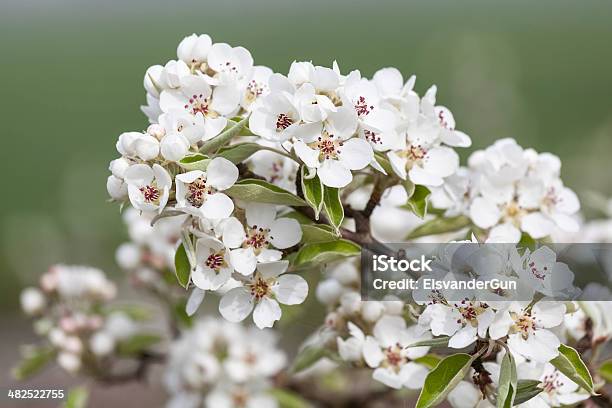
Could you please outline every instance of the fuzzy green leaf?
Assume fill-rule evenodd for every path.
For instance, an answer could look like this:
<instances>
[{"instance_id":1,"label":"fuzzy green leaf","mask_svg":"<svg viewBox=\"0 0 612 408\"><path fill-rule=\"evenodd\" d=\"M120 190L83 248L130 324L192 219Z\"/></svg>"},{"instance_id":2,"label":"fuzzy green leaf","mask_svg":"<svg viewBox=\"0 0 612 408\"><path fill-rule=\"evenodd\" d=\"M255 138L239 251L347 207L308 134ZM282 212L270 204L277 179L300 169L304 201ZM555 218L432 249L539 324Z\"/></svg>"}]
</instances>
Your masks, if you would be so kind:
<instances>
[{"instance_id":1,"label":"fuzzy green leaf","mask_svg":"<svg viewBox=\"0 0 612 408\"><path fill-rule=\"evenodd\" d=\"M182 287L187 288L190 280L191 272L191 268L188 256L185 249L183 244L180 244L176 251L174 260L175 264L175 271L176 277L178 282Z\"/></svg>"},{"instance_id":2,"label":"fuzzy green leaf","mask_svg":"<svg viewBox=\"0 0 612 408\"><path fill-rule=\"evenodd\" d=\"M222 133L208 141L203 144L199 151L201 153L207 153L214 152L226 144L234 137L240 134L242 130L248 122L250 116L247 116L238 122L228 121L228 127Z\"/></svg>"},{"instance_id":3,"label":"fuzzy green leaf","mask_svg":"<svg viewBox=\"0 0 612 408\"><path fill-rule=\"evenodd\" d=\"M297 206L307 206L306 202L294 194L277 186L262 180L256 179L245 179L238 182L223 192L233 198L240 199L249 202L256 202L280 205Z\"/></svg>"},{"instance_id":4,"label":"fuzzy green leaf","mask_svg":"<svg viewBox=\"0 0 612 408\"><path fill-rule=\"evenodd\" d=\"M185 157L178 162L179 166L184 169L188 171L198 170L202 171L206 171L208 165L211 160L205 155L197 153L197 154L190 155Z\"/></svg>"},{"instance_id":5,"label":"fuzzy green leaf","mask_svg":"<svg viewBox=\"0 0 612 408\"><path fill-rule=\"evenodd\" d=\"M324 263L345 257L354 256L360 254L360 247L356 244L350 241L340 239L332 242L326 242L307 244L302 247L295 258L294 265L296 266L310 262L315 263Z\"/></svg>"},{"instance_id":6,"label":"fuzzy green leaf","mask_svg":"<svg viewBox=\"0 0 612 408\"><path fill-rule=\"evenodd\" d=\"M451 218L442 217L437 217L418 226L407 235L406 239L414 239L419 237L439 234L458 231L459 230L470 225L470 221L468 217L460 215L462 216L450 217Z\"/></svg>"},{"instance_id":7,"label":"fuzzy green leaf","mask_svg":"<svg viewBox=\"0 0 612 408\"><path fill-rule=\"evenodd\" d=\"M21 362L11 371L16 380L24 380L42 370L55 356L55 351L50 347L40 347L28 346L23 349Z\"/></svg>"},{"instance_id":8,"label":"fuzzy green leaf","mask_svg":"<svg viewBox=\"0 0 612 408\"><path fill-rule=\"evenodd\" d=\"M519 405L529 400L537 395L542 392L542 388L540 386L540 381L536 380L517 380L517 388L516 395L514 401L514 406Z\"/></svg>"},{"instance_id":9,"label":"fuzzy green leaf","mask_svg":"<svg viewBox=\"0 0 612 408\"><path fill-rule=\"evenodd\" d=\"M514 405L514 401L517 389L517 374L515 361L511 353L508 352L503 356L500 368L500 373L497 400L497 408L510 408Z\"/></svg>"},{"instance_id":10,"label":"fuzzy green leaf","mask_svg":"<svg viewBox=\"0 0 612 408\"><path fill-rule=\"evenodd\" d=\"M582 360L578 352L571 347L561 344L559 347L559 355L549 362L558 370L584 389L591 394L595 394L593 386L593 381L590 373L586 365Z\"/></svg>"},{"instance_id":11,"label":"fuzzy green leaf","mask_svg":"<svg viewBox=\"0 0 612 408\"><path fill-rule=\"evenodd\" d=\"M427 408L435 406L441 403L446 397L449 392L462 380L469 370L469 369L474 358L468 354L459 353L444 358L427 376L417 402L416 408Z\"/></svg>"},{"instance_id":12,"label":"fuzzy green leaf","mask_svg":"<svg viewBox=\"0 0 612 408\"><path fill-rule=\"evenodd\" d=\"M334 228L328 225L320 224L307 224L301 226L303 234L301 243L308 244L323 242L327 242L336 240L339 238Z\"/></svg>"},{"instance_id":13,"label":"fuzzy green leaf","mask_svg":"<svg viewBox=\"0 0 612 408\"><path fill-rule=\"evenodd\" d=\"M302 166L300 172L301 170L301 185L305 200L315 212L315 217L318 221L320 211L321 211L323 205L324 191L324 187L321 182L318 176L314 175L315 176L307 179L305 172L305 166Z\"/></svg>"},{"instance_id":14,"label":"fuzzy green leaf","mask_svg":"<svg viewBox=\"0 0 612 408\"><path fill-rule=\"evenodd\" d=\"M427 215L428 199L431 193L429 189L421 185L416 185L412 194L405 205L401 207L411 211L420 218L422 219Z\"/></svg>"},{"instance_id":15,"label":"fuzzy green leaf","mask_svg":"<svg viewBox=\"0 0 612 408\"><path fill-rule=\"evenodd\" d=\"M325 186L323 196L323 207L328 219L333 226L337 229L339 229L344 219L344 211L342 203L340 197L340 193L339 189Z\"/></svg>"}]
</instances>

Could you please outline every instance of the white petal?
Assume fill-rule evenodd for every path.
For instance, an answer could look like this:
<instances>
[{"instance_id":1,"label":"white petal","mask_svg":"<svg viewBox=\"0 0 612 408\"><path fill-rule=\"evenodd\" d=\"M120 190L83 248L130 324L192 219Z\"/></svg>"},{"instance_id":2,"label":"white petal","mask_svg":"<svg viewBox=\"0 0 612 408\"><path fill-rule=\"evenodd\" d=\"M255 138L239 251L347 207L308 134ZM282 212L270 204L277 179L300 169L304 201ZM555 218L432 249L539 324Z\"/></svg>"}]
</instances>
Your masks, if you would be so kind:
<instances>
[{"instance_id":1,"label":"white petal","mask_svg":"<svg viewBox=\"0 0 612 408\"><path fill-rule=\"evenodd\" d=\"M230 252L230 260L232 265L236 271L243 275L248 275L252 274L255 270L257 263L257 259L254 252L252 248L241 248L235 249Z\"/></svg>"},{"instance_id":2,"label":"white petal","mask_svg":"<svg viewBox=\"0 0 612 408\"><path fill-rule=\"evenodd\" d=\"M198 288L194 288L191 293L187 301L186 306L186 314L191 317L196 312L203 300L206 292L203 290Z\"/></svg>"},{"instance_id":3,"label":"white petal","mask_svg":"<svg viewBox=\"0 0 612 408\"><path fill-rule=\"evenodd\" d=\"M521 236L521 232L513 225L509 223L503 223L505 224L498 225L492 228L486 241L486 243L519 243Z\"/></svg>"},{"instance_id":4,"label":"white petal","mask_svg":"<svg viewBox=\"0 0 612 408\"><path fill-rule=\"evenodd\" d=\"M408 362L401 368L400 373L400 377L402 378L403 384L406 388L413 389L419 389L423 386L425 379L429 373L427 369L423 366L419 364L412 362Z\"/></svg>"},{"instance_id":5,"label":"white petal","mask_svg":"<svg viewBox=\"0 0 612 408\"><path fill-rule=\"evenodd\" d=\"M270 225L270 241L277 249L285 249L293 246L299 243L302 237L302 231L299 223L297 220L288 218L279 218Z\"/></svg>"},{"instance_id":6,"label":"white petal","mask_svg":"<svg viewBox=\"0 0 612 408\"><path fill-rule=\"evenodd\" d=\"M259 302L255 308L253 315L253 319L257 327L261 329L273 326L274 322L280 319L282 313L279 304L274 300L267 297L263 297Z\"/></svg>"},{"instance_id":7,"label":"white petal","mask_svg":"<svg viewBox=\"0 0 612 408\"><path fill-rule=\"evenodd\" d=\"M222 115L227 115L233 112L239 104L241 95L239 89L233 84L216 87L213 93L213 97L211 107L215 111L216 111Z\"/></svg>"},{"instance_id":8,"label":"white petal","mask_svg":"<svg viewBox=\"0 0 612 408\"><path fill-rule=\"evenodd\" d=\"M248 203L245 210L247 223L249 227L265 228L269 228L274 221L276 214L276 210L274 206L269 204L255 203Z\"/></svg>"},{"instance_id":9,"label":"white petal","mask_svg":"<svg viewBox=\"0 0 612 408\"><path fill-rule=\"evenodd\" d=\"M455 333L451 338L448 345L450 348L454 348L459 349L466 347L471 344L476 340L477 329L471 325L467 325Z\"/></svg>"},{"instance_id":10,"label":"white petal","mask_svg":"<svg viewBox=\"0 0 612 408\"><path fill-rule=\"evenodd\" d=\"M473 202L470 208L470 217L474 223L478 226L482 228L487 228L491 227L497 223L501 215L499 210L497 206L489 201L481 197L477 197Z\"/></svg>"},{"instance_id":11,"label":"white petal","mask_svg":"<svg viewBox=\"0 0 612 408\"><path fill-rule=\"evenodd\" d=\"M423 168L418 166L413 166L410 170L408 174L411 181L415 184L423 185L428 186L439 186L443 184L443 178L435 174L427 172Z\"/></svg>"},{"instance_id":12,"label":"white petal","mask_svg":"<svg viewBox=\"0 0 612 408\"><path fill-rule=\"evenodd\" d=\"M273 288L274 293L278 302L288 305L292 305L301 304L307 296L308 292L308 284L302 277L294 274L286 274L288 275L283 275L278 278L276 284Z\"/></svg>"},{"instance_id":13,"label":"white petal","mask_svg":"<svg viewBox=\"0 0 612 408\"><path fill-rule=\"evenodd\" d=\"M446 147L440 147L429 150L424 159L423 169L428 173L436 175L443 178L453 174L459 166L459 158L457 154L453 149Z\"/></svg>"},{"instance_id":14,"label":"white petal","mask_svg":"<svg viewBox=\"0 0 612 408\"><path fill-rule=\"evenodd\" d=\"M194 284L199 288L203 290L216 290L229 281L232 269L230 268L222 268L218 273L209 267L198 265L192 273L191 278Z\"/></svg>"},{"instance_id":15,"label":"white petal","mask_svg":"<svg viewBox=\"0 0 612 408\"><path fill-rule=\"evenodd\" d=\"M325 160L317 172L318 175L323 184L329 187L342 188L349 184L352 180L352 175L349 169L348 169L337 160L329 159L330 160Z\"/></svg>"},{"instance_id":16,"label":"white petal","mask_svg":"<svg viewBox=\"0 0 612 408\"><path fill-rule=\"evenodd\" d=\"M245 240L246 236L242 223L237 219L233 217L225 221L224 226L223 224L222 238L224 245L230 248L237 248L241 246Z\"/></svg>"},{"instance_id":17,"label":"white petal","mask_svg":"<svg viewBox=\"0 0 612 408\"><path fill-rule=\"evenodd\" d=\"M344 166L350 170L359 170L365 167L373 160L374 156L372 148L369 143L362 139L353 138L344 142L340 149L339 159Z\"/></svg>"},{"instance_id":18,"label":"white petal","mask_svg":"<svg viewBox=\"0 0 612 408\"><path fill-rule=\"evenodd\" d=\"M288 261L277 261L273 262L266 262L258 264L257 269L264 279L268 279L276 277L280 275L286 271L288 267L289 263Z\"/></svg>"},{"instance_id":19,"label":"white petal","mask_svg":"<svg viewBox=\"0 0 612 408\"><path fill-rule=\"evenodd\" d=\"M390 162L391 166L394 171L401 179L405 180L407 176L406 167L406 159L400 157L394 152L389 152L387 156Z\"/></svg>"},{"instance_id":20,"label":"white petal","mask_svg":"<svg viewBox=\"0 0 612 408\"><path fill-rule=\"evenodd\" d=\"M402 386L402 380L399 375L393 371L389 368L384 368L380 367L375 369L373 373L372 378L392 388L396 389L400 389Z\"/></svg>"},{"instance_id":21,"label":"white petal","mask_svg":"<svg viewBox=\"0 0 612 408\"><path fill-rule=\"evenodd\" d=\"M222 193L215 193L206 197L206 199L201 208L202 212L205 217L212 219L220 219L229 217L232 213L234 209L234 203L229 197Z\"/></svg>"},{"instance_id":22,"label":"white petal","mask_svg":"<svg viewBox=\"0 0 612 408\"><path fill-rule=\"evenodd\" d=\"M218 190L224 190L234 185L238 178L238 168L230 161L222 157L218 157L211 160L207 168L207 184L209 184Z\"/></svg>"},{"instance_id":23,"label":"white petal","mask_svg":"<svg viewBox=\"0 0 612 408\"><path fill-rule=\"evenodd\" d=\"M320 166L319 159L319 151L311 148L304 143L300 139L294 143L293 147L295 152L300 159L309 167L313 167L315 168Z\"/></svg>"},{"instance_id":24,"label":"white petal","mask_svg":"<svg viewBox=\"0 0 612 408\"><path fill-rule=\"evenodd\" d=\"M332 112L328 115L326 127L329 134L334 136L343 140L349 138L355 133L358 123L356 112L352 107L341 107L336 112Z\"/></svg>"},{"instance_id":25,"label":"white petal","mask_svg":"<svg viewBox=\"0 0 612 408\"><path fill-rule=\"evenodd\" d=\"M250 294L245 287L237 287L224 294L219 303L219 312L225 319L231 322L239 322L245 319L251 312L254 305Z\"/></svg>"},{"instance_id":26,"label":"white petal","mask_svg":"<svg viewBox=\"0 0 612 408\"><path fill-rule=\"evenodd\" d=\"M537 239L543 238L551 234L554 230L555 225L549 218L538 212L534 213L528 214L522 218L521 223L521 229L529 234L532 238Z\"/></svg>"},{"instance_id":27,"label":"white petal","mask_svg":"<svg viewBox=\"0 0 612 408\"><path fill-rule=\"evenodd\" d=\"M378 342L371 336L367 336L364 343L363 348L363 355L364 359L368 365L373 368L378 367L383 359L384 359L384 355Z\"/></svg>"}]
</instances>

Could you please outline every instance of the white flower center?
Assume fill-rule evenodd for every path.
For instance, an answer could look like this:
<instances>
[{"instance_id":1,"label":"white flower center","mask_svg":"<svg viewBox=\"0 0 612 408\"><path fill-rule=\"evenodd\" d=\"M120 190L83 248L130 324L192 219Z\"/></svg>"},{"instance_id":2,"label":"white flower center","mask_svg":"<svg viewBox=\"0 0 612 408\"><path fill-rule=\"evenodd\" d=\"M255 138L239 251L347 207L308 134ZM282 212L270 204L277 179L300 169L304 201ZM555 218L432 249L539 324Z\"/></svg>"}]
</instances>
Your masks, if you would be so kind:
<instances>
[{"instance_id":1,"label":"white flower center","mask_svg":"<svg viewBox=\"0 0 612 408\"><path fill-rule=\"evenodd\" d=\"M486 303L478 302L471 302L467 299L463 299L459 304L455 303L454 305L457 310L460 314L461 318L457 320L457 324L462 324L464 325L469 324L475 328L478 324L478 320L476 319L490 307Z\"/></svg>"},{"instance_id":2,"label":"white flower center","mask_svg":"<svg viewBox=\"0 0 612 408\"><path fill-rule=\"evenodd\" d=\"M272 286L272 281L265 280L262 276L257 273L253 281L247 285L250 291L251 295L258 301L265 297L271 296L272 292L271 290Z\"/></svg>"},{"instance_id":3,"label":"white flower center","mask_svg":"<svg viewBox=\"0 0 612 408\"><path fill-rule=\"evenodd\" d=\"M380 136L376 133L372 131L366 129L365 131L364 129L364 135L366 140L373 144L382 144L382 142Z\"/></svg>"},{"instance_id":4,"label":"white flower center","mask_svg":"<svg viewBox=\"0 0 612 408\"><path fill-rule=\"evenodd\" d=\"M207 196L214 193L214 189L206 184L206 178L202 176L192 182L188 184L187 188L186 199L191 205L198 208L201 207L206 200Z\"/></svg>"},{"instance_id":5,"label":"white flower center","mask_svg":"<svg viewBox=\"0 0 612 408\"><path fill-rule=\"evenodd\" d=\"M416 164L421 163L424 159L428 151L420 144L411 144L404 150L399 153L399 156L407 159L406 165L406 169L409 170Z\"/></svg>"},{"instance_id":6,"label":"white flower center","mask_svg":"<svg viewBox=\"0 0 612 408\"><path fill-rule=\"evenodd\" d=\"M521 314L511 313L511 317L514 320L513 331L521 334L522 338L526 340L536 329L536 324L534 319L530 312L524 312Z\"/></svg>"},{"instance_id":7,"label":"white flower center","mask_svg":"<svg viewBox=\"0 0 612 408\"><path fill-rule=\"evenodd\" d=\"M359 117L366 116L374 109L374 105L368 105L368 104L365 97L363 96L359 96L354 106L356 112Z\"/></svg>"},{"instance_id":8,"label":"white flower center","mask_svg":"<svg viewBox=\"0 0 612 408\"><path fill-rule=\"evenodd\" d=\"M276 131L279 132L286 129L294 123L293 119L286 114L282 113L277 116L276 127Z\"/></svg>"},{"instance_id":9,"label":"white flower center","mask_svg":"<svg viewBox=\"0 0 612 408\"><path fill-rule=\"evenodd\" d=\"M211 253L205 261L205 265L211 269L218 273L220 269L227 266L225 259L223 250L215 253Z\"/></svg>"},{"instance_id":10,"label":"white flower center","mask_svg":"<svg viewBox=\"0 0 612 408\"><path fill-rule=\"evenodd\" d=\"M550 395L556 393L558 388L562 387L564 384L559 378L559 374L556 370L554 372L545 376L542 380L541 386L544 392Z\"/></svg>"},{"instance_id":11,"label":"white flower center","mask_svg":"<svg viewBox=\"0 0 612 408\"><path fill-rule=\"evenodd\" d=\"M384 359L381 365L386 368L389 368L396 372L400 371L402 365L408 361L407 357L403 353L403 349L399 343L395 343L397 344L388 347L383 350Z\"/></svg>"},{"instance_id":12,"label":"white flower center","mask_svg":"<svg viewBox=\"0 0 612 408\"><path fill-rule=\"evenodd\" d=\"M270 229L268 228L257 227L257 225L253 225L252 227L248 228L244 246L253 248L255 253L258 255L262 250L268 248L270 243L269 239L273 237L269 236Z\"/></svg>"},{"instance_id":13,"label":"white flower center","mask_svg":"<svg viewBox=\"0 0 612 408\"><path fill-rule=\"evenodd\" d=\"M160 192L156 184L157 183L152 183L152 184L144 186L139 189L143 195L145 202L157 204L159 201L160 196Z\"/></svg>"},{"instance_id":14,"label":"white flower center","mask_svg":"<svg viewBox=\"0 0 612 408\"><path fill-rule=\"evenodd\" d=\"M252 79L247 85L246 90L246 99L249 104L253 102L266 91L268 88L266 84L260 83Z\"/></svg>"},{"instance_id":15,"label":"white flower center","mask_svg":"<svg viewBox=\"0 0 612 408\"><path fill-rule=\"evenodd\" d=\"M318 137L317 141L309 144L309 146L319 151L319 160L330 159L337 159L339 154L341 153L340 147L344 146L343 145L343 141L335 138L333 134L330 134L324 131L321 136Z\"/></svg>"}]
</instances>

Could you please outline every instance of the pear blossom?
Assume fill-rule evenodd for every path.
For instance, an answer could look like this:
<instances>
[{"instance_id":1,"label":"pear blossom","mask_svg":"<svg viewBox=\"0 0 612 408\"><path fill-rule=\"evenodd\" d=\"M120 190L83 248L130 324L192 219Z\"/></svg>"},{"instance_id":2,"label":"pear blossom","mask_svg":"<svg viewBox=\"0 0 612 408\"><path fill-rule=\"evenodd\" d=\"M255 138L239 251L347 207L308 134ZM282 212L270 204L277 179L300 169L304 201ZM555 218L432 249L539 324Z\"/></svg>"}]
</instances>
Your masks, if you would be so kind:
<instances>
[{"instance_id":1,"label":"pear blossom","mask_svg":"<svg viewBox=\"0 0 612 408\"><path fill-rule=\"evenodd\" d=\"M275 206L256 203L250 203L245 206L246 222L246 229L238 219L231 217L224 223L222 237L223 242L231 251L230 260L236 271L244 275L248 275L254 272L257 262L268 262L281 260L282 254L281 249L286 249L299 243L302 236L302 230L297 220L282 217L278 218Z\"/></svg>"},{"instance_id":2,"label":"pear blossom","mask_svg":"<svg viewBox=\"0 0 612 408\"><path fill-rule=\"evenodd\" d=\"M160 108L165 113L186 113L190 115L195 126L200 129L202 136L202 140L207 140L214 137L222 131L227 124L227 118L223 117L224 112L217 111L216 106L212 98L213 90L205 77L196 75L190 75L180 78L180 88L165 90L160 94ZM220 101L223 96L219 96Z\"/></svg>"},{"instance_id":3,"label":"pear blossom","mask_svg":"<svg viewBox=\"0 0 612 408\"><path fill-rule=\"evenodd\" d=\"M41 291L36 288L31 287L23 290L20 295L20 300L21 306L25 313L29 315L35 315L41 312L45 307L47 302L45 297Z\"/></svg>"},{"instance_id":4,"label":"pear blossom","mask_svg":"<svg viewBox=\"0 0 612 408\"><path fill-rule=\"evenodd\" d=\"M552 364L530 363L524 363L517 366L517 372L522 378L542 381L539 387L543 390L538 395L520 405L520 407L528 408L555 407L571 406L589 398L589 394L580 390L578 385L556 369Z\"/></svg>"},{"instance_id":5,"label":"pear blossom","mask_svg":"<svg viewBox=\"0 0 612 408\"><path fill-rule=\"evenodd\" d=\"M177 203L176 208L197 216L214 219L229 217L234 209L233 201L225 194L221 192L226 190L232 186L238 180L238 169L233 163L223 157L218 157L211 160L205 172L200 170L195 170L176 175L176 197Z\"/></svg>"},{"instance_id":6,"label":"pear blossom","mask_svg":"<svg viewBox=\"0 0 612 408\"><path fill-rule=\"evenodd\" d=\"M507 343L512 352L523 356L528 359L539 362L547 362L554 358L558 355L559 339L550 329L557 327L562 323L566 309L565 303L557 302L542 301L537 303L530 309L520 302L512 302L506 309L498 311L489 329L490 338L497 339L508 336Z\"/></svg>"},{"instance_id":7,"label":"pear blossom","mask_svg":"<svg viewBox=\"0 0 612 408\"><path fill-rule=\"evenodd\" d=\"M154 137L150 135L137 132L125 132L120 135L116 144L117 151L125 157L136 158L146 161L155 159L159 154L160 148L159 141Z\"/></svg>"},{"instance_id":8,"label":"pear blossom","mask_svg":"<svg viewBox=\"0 0 612 408\"><path fill-rule=\"evenodd\" d=\"M216 290L226 283L230 278L233 269L229 261L230 253L228 249L224 246L222 242L211 236L203 236L197 240L195 254L196 252L196 264L191 276L192 282L199 288L203 290Z\"/></svg>"},{"instance_id":9,"label":"pear blossom","mask_svg":"<svg viewBox=\"0 0 612 408\"><path fill-rule=\"evenodd\" d=\"M295 191L295 186L296 176L298 169L298 164L293 160L289 158L268 150L260 150L253 154L248 161L249 167L254 173L265 178L269 182L289 191Z\"/></svg>"},{"instance_id":10,"label":"pear blossom","mask_svg":"<svg viewBox=\"0 0 612 408\"><path fill-rule=\"evenodd\" d=\"M308 284L301 276L293 274L284 274L288 266L288 261L273 262L261 263L257 265L257 271L249 277L244 277L242 286L230 290L222 297L219 306L219 311L224 318L231 322L238 322L244 320L253 310L253 320L258 328L272 327L275 321L280 319L282 312L278 303L289 305L301 304L306 298L308 291Z\"/></svg>"},{"instance_id":11,"label":"pear blossom","mask_svg":"<svg viewBox=\"0 0 612 408\"><path fill-rule=\"evenodd\" d=\"M337 336L337 342L338 352L341 358L345 361L354 362L358 362L363 360L363 349L365 341L365 335L359 327L352 322L348 322L347 325L350 336L346 339Z\"/></svg>"},{"instance_id":12,"label":"pear blossom","mask_svg":"<svg viewBox=\"0 0 612 408\"><path fill-rule=\"evenodd\" d=\"M486 337L487 330L494 319L495 313L486 302L472 301L466 299L453 303L448 304L440 303L435 303L428 305L419 318L419 325L430 328L434 336L446 335L451 337L448 345L452 348L463 348L471 344L476 341L478 337L482 338Z\"/></svg>"},{"instance_id":13,"label":"pear blossom","mask_svg":"<svg viewBox=\"0 0 612 408\"><path fill-rule=\"evenodd\" d=\"M245 384L220 384L206 396L205 405L208 408L232 408L237 406L248 408L276 408L280 405L270 394L266 392L269 386L266 382L259 381Z\"/></svg>"},{"instance_id":14,"label":"pear blossom","mask_svg":"<svg viewBox=\"0 0 612 408\"><path fill-rule=\"evenodd\" d=\"M254 328L248 328L245 333L249 341L237 341L231 343L228 348L228 357L223 361L223 366L229 376L233 381L242 383L248 381L271 377L277 374L287 363L286 354L277 348L277 338L271 330L261 330Z\"/></svg>"},{"instance_id":15,"label":"pear blossom","mask_svg":"<svg viewBox=\"0 0 612 408\"><path fill-rule=\"evenodd\" d=\"M245 110L250 111L256 106L255 102L266 96L270 92L270 88L268 84L269 78L273 75L273 71L269 68L265 66L255 66L252 71L251 76L247 83L240 102L241 105Z\"/></svg>"},{"instance_id":16,"label":"pear blossom","mask_svg":"<svg viewBox=\"0 0 612 408\"><path fill-rule=\"evenodd\" d=\"M402 387L414 389L421 388L427 375L428 371L426 367L412 361L427 354L429 347L405 347L415 342L427 338L420 335L417 325L406 329L405 320L400 317L386 316L378 321L374 327L372 336L366 336L363 347L363 355L367 365L375 369L372 378L390 387L398 389Z\"/></svg>"},{"instance_id":17,"label":"pear blossom","mask_svg":"<svg viewBox=\"0 0 612 408\"><path fill-rule=\"evenodd\" d=\"M167 203L172 182L170 175L161 165L155 164L151 167L145 164L135 164L125 171L125 180L128 186L128 193L131 204L136 208L143 211L154 211L161 212Z\"/></svg>"}]
</instances>

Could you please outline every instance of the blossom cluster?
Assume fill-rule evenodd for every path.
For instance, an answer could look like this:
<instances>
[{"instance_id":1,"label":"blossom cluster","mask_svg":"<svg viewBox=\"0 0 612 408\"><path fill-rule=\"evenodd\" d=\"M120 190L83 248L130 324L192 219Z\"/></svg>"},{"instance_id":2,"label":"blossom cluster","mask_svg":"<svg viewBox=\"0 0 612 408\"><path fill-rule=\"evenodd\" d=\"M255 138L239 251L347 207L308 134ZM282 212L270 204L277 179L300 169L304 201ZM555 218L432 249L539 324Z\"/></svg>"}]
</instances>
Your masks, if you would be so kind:
<instances>
[{"instance_id":1,"label":"blossom cluster","mask_svg":"<svg viewBox=\"0 0 612 408\"><path fill-rule=\"evenodd\" d=\"M269 393L275 376L285 367L287 360L285 353L277 347L277 336L272 331L246 327L215 318L206 318L195 322L194 327L187 331L171 346L168 364L164 379L166 387L171 396L167 406L184 408L205 406L217 408L244 407L253 407L274 408L278 406L276 399Z\"/></svg>"},{"instance_id":2,"label":"blossom cluster","mask_svg":"<svg viewBox=\"0 0 612 408\"><path fill-rule=\"evenodd\" d=\"M469 158L467 168L460 168L458 172L447 179L444 186L432 190L432 204L437 208L446 209L446 216L467 215L477 227L487 231L488 242L498 242L515 243L519 242L524 232L534 239L544 238L560 230L568 232L577 232L579 225L575 217L580 208L580 203L575 193L564 185L560 177L561 161L557 156L549 153L538 153L532 149L524 149L512 139L500 139L486 149L474 152Z\"/></svg>"},{"instance_id":3,"label":"blossom cluster","mask_svg":"<svg viewBox=\"0 0 612 408\"><path fill-rule=\"evenodd\" d=\"M69 372L78 372L84 364L92 365L101 364L115 352L119 343L138 332L140 326L126 314L120 311L114 311L106 307L116 294L116 287L104 274L101 270L85 266L54 265L40 277L40 286L26 288L21 294L21 304L25 313L36 318L35 327L37 334L46 339L45 343L57 360L58 365Z\"/></svg>"}]
</instances>

